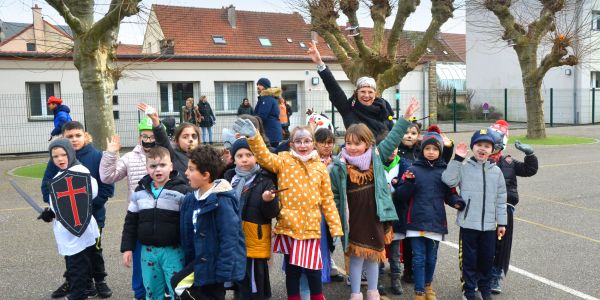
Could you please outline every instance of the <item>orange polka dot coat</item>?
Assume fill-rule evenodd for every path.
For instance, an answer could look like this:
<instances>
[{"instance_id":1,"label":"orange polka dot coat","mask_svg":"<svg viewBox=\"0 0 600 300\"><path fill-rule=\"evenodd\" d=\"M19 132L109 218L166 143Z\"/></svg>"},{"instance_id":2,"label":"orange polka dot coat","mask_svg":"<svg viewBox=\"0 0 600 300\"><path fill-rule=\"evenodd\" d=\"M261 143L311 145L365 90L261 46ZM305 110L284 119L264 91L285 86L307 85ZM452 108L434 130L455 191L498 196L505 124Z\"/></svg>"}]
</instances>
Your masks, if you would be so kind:
<instances>
[{"instance_id":1,"label":"orange polka dot coat","mask_svg":"<svg viewBox=\"0 0 600 300\"><path fill-rule=\"evenodd\" d=\"M324 164L318 158L303 162L286 151L275 155L269 151L260 135L248 139L248 143L259 165L270 172L277 174L278 189L290 188L279 194L281 208L274 231L274 233L289 236L297 240L316 239L321 239L320 223L322 210L332 237L343 235L340 219L333 197L330 178Z\"/></svg>"}]
</instances>

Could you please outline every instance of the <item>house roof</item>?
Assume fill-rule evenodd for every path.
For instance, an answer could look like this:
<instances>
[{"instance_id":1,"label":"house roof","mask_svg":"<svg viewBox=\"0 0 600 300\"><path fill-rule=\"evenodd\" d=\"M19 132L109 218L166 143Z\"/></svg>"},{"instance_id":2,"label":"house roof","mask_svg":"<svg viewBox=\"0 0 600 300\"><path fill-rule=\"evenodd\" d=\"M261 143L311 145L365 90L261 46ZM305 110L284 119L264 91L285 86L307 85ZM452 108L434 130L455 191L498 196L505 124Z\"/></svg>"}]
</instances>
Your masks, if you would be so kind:
<instances>
[{"instance_id":1,"label":"house roof","mask_svg":"<svg viewBox=\"0 0 600 300\"><path fill-rule=\"evenodd\" d=\"M446 44L460 57L462 61L466 63L466 34L446 33L440 33L441 37Z\"/></svg>"},{"instance_id":2,"label":"house roof","mask_svg":"<svg viewBox=\"0 0 600 300\"><path fill-rule=\"evenodd\" d=\"M18 33L19 33L32 24L28 23L24 23L8 22L4 22L0 19L0 30L3 34L4 35L0 41L1 42L3 41L11 38Z\"/></svg>"}]
</instances>

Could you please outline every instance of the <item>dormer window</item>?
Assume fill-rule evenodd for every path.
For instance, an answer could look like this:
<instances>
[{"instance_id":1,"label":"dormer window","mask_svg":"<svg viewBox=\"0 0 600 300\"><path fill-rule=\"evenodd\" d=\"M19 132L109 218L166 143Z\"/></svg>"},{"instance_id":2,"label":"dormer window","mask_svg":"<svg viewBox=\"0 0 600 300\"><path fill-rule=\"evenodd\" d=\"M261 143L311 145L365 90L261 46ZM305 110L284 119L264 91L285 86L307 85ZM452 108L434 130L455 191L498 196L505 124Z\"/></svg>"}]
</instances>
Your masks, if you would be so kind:
<instances>
[{"instance_id":1,"label":"dormer window","mask_svg":"<svg viewBox=\"0 0 600 300\"><path fill-rule=\"evenodd\" d=\"M220 35L213 35L212 37L214 44L223 45L227 44L226 40L225 40L224 36Z\"/></svg>"},{"instance_id":2,"label":"dormer window","mask_svg":"<svg viewBox=\"0 0 600 300\"><path fill-rule=\"evenodd\" d=\"M429 53L433 52L432 51L430 48L426 48L426 52Z\"/></svg>"},{"instance_id":3,"label":"dormer window","mask_svg":"<svg viewBox=\"0 0 600 300\"><path fill-rule=\"evenodd\" d=\"M288 38L286 39L288 43L292 43L293 41L293 39L292 38Z\"/></svg>"},{"instance_id":4,"label":"dormer window","mask_svg":"<svg viewBox=\"0 0 600 300\"><path fill-rule=\"evenodd\" d=\"M307 48L306 44L303 42L299 42L300 49L301 48Z\"/></svg>"},{"instance_id":5,"label":"dormer window","mask_svg":"<svg viewBox=\"0 0 600 300\"><path fill-rule=\"evenodd\" d=\"M36 44L34 43L27 43L26 45L27 51L31 52L36 51Z\"/></svg>"},{"instance_id":6,"label":"dormer window","mask_svg":"<svg viewBox=\"0 0 600 300\"><path fill-rule=\"evenodd\" d=\"M258 39L261 45L261 46L266 47L271 47L272 45L270 39L269 39L265 37L259 37Z\"/></svg>"},{"instance_id":7,"label":"dormer window","mask_svg":"<svg viewBox=\"0 0 600 300\"><path fill-rule=\"evenodd\" d=\"M448 55L448 52L445 50L442 51L444 55Z\"/></svg>"}]
</instances>

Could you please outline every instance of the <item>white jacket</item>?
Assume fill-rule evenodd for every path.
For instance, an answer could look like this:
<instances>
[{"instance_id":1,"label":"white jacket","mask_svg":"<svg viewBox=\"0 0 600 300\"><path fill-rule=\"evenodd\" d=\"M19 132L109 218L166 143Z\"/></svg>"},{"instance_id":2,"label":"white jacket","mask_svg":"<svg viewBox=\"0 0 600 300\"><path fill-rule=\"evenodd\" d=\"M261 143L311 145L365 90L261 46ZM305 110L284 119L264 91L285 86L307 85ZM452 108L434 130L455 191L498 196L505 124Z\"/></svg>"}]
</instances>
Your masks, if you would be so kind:
<instances>
[{"instance_id":1,"label":"white jacket","mask_svg":"<svg viewBox=\"0 0 600 300\"><path fill-rule=\"evenodd\" d=\"M120 158L118 153L113 153L108 151L104 151L101 159L99 172L101 181L108 184L114 183L126 177L128 180L128 199L130 199L135 190L138 185L139 180L147 174L146 165L146 157L142 145L136 145L132 151L127 153Z\"/></svg>"}]
</instances>

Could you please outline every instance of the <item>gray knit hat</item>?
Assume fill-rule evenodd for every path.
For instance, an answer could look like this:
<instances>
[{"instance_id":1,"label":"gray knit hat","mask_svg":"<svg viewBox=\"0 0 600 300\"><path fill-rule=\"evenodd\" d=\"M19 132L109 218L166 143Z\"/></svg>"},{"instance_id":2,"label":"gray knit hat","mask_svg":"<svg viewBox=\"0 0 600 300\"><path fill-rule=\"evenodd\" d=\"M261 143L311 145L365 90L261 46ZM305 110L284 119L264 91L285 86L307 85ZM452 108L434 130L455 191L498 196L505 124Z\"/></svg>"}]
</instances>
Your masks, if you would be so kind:
<instances>
[{"instance_id":1,"label":"gray knit hat","mask_svg":"<svg viewBox=\"0 0 600 300\"><path fill-rule=\"evenodd\" d=\"M59 147L64 149L68 157L68 164L67 168L69 168L73 166L74 165L79 163L76 158L76 153L69 140L65 138L60 138L51 142L48 148L49 153L51 158L52 158L52 149Z\"/></svg>"}]
</instances>

